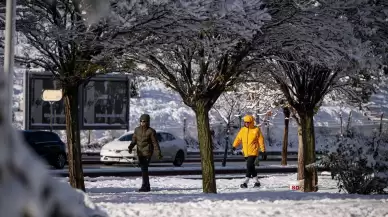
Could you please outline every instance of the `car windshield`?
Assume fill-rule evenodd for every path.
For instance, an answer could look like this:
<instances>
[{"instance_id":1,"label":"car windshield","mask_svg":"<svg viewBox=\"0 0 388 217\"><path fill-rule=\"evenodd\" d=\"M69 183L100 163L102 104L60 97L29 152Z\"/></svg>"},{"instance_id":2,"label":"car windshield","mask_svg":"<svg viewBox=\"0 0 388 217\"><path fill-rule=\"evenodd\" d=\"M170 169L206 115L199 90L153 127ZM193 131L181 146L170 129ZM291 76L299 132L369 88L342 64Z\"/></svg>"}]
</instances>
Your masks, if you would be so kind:
<instances>
[{"instance_id":1,"label":"car windshield","mask_svg":"<svg viewBox=\"0 0 388 217\"><path fill-rule=\"evenodd\" d=\"M118 137L118 141L131 141L132 139L132 135L134 134L127 134L125 135L124 135L119 138Z\"/></svg>"}]
</instances>

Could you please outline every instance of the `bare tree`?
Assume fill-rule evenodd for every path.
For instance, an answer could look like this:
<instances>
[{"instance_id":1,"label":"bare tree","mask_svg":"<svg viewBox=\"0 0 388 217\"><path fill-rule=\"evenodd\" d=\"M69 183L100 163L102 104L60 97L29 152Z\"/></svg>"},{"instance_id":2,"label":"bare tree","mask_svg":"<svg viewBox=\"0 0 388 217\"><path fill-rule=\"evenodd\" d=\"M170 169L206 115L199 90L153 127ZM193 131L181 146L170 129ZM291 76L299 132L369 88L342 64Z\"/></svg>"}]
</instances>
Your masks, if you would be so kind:
<instances>
[{"instance_id":1,"label":"bare tree","mask_svg":"<svg viewBox=\"0 0 388 217\"><path fill-rule=\"evenodd\" d=\"M235 120L237 115L241 115L243 112L247 110L247 108L251 106L251 101L249 101L247 93L234 91L228 91L221 94L221 95L214 105L212 109L218 113L228 126Z\"/></svg>"},{"instance_id":2,"label":"bare tree","mask_svg":"<svg viewBox=\"0 0 388 217\"><path fill-rule=\"evenodd\" d=\"M281 157L282 155L281 161L281 165L287 165L288 147L288 142L289 128L289 124L291 116L291 112L292 110L286 100L283 97L277 102L277 106L281 107L284 117L284 126L283 135L282 148Z\"/></svg>"},{"instance_id":3,"label":"bare tree","mask_svg":"<svg viewBox=\"0 0 388 217\"><path fill-rule=\"evenodd\" d=\"M78 87L91 77L103 70L102 65L92 61L95 55L98 55L102 50L102 41L100 37L103 33L103 25L88 28L83 20L82 13L80 5L70 1L22 1L18 2L26 9L22 12L19 11L18 30L23 33L32 49L24 57L20 57L19 60L29 65L42 68L53 73L56 79L60 81L64 98L65 105L66 127L68 151L69 173L69 179L72 186L85 191L81 159L80 138L80 127L78 101ZM35 51L35 53L31 55L31 51Z\"/></svg>"},{"instance_id":4,"label":"bare tree","mask_svg":"<svg viewBox=\"0 0 388 217\"><path fill-rule=\"evenodd\" d=\"M176 13L176 17L183 16L182 20L187 21L184 29L182 26L175 29L176 33L171 31L166 34L162 34L157 37L148 38L148 41L155 41L160 44L156 46L150 46L147 41L143 41L143 48L128 56L148 65L150 71L167 85L179 93L185 104L193 109L196 114L199 141L200 147L203 182L203 192L208 193L217 193L216 186L209 118L209 111L222 93L236 83L239 76L253 64L253 59L248 57L252 49L252 44L260 32L260 28L265 20L269 19L259 0L230 2L205 0L189 1L184 6L185 10L181 13Z\"/></svg>"},{"instance_id":5,"label":"bare tree","mask_svg":"<svg viewBox=\"0 0 388 217\"><path fill-rule=\"evenodd\" d=\"M96 16L93 16L93 9L83 1L51 0L53 1L41 0L34 1L24 0L17 1L23 9L18 14L17 28L27 39L30 48L24 57L19 57L20 61L33 66L39 67L51 72L61 85L64 98L65 106L67 141L69 153L68 157L70 182L73 187L85 190L81 160L80 137L80 126L78 102L78 90L80 85L84 85L90 78L96 75L119 69L115 56L120 55L120 49L109 44L116 39L125 40L132 45L130 41L135 37L143 37L136 30L152 29L154 31L164 25L159 19L165 15L164 11L167 7L160 3L143 4L139 2L125 1L112 1L107 5L108 9L105 16L99 17L96 21ZM127 36L130 31L132 38Z\"/></svg>"},{"instance_id":6,"label":"bare tree","mask_svg":"<svg viewBox=\"0 0 388 217\"><path fill-rule=\"evenodd\" d=\"M350 84L364 76L371 76L370 72L360 69L367 66L370 61L370 48L367 43L363 43L356 39L351 24L332 12L332 8L311 2L283 5L284 1L270 1L269 5L278 6L276 10L271 13L273 19L267 25L276 25L276 28L264 28L269 37L264 37L261 53L265 60L261 62L260 71L268 71L270 76L276 81L291 107L295 112L294 116L300 127L300 137L298 155L298 179L304 180L304 191L308 192L317 190L317 175L315 167L315 143L313 118L325 95L332 90L338 90L354 99L358 100L357 89ZM358 87L364 90L372 88L369 82L356 82ZM279 23L286 14L290 14L285 22Z\"/></svg>"},{"instance_id":7,"label":"bare tree","mask_svg":"<svg viewBox=\"0 0 388 217\"><path fill-rule=\"evenodd\" d=\"M53 179L42 159L41 160L23 140L21 135L12 127L9 106L12 102L12 92L8 91L13 87L7 80L5 72L1 71L0 76L0 160L0 216L36 216L47 217L52 216L63 217L98 216L103 217L108 215L97 208L84 203L86 195L82 191L78 191L70 188L68 184L59 182ZM10 56L11 60L13 61L14 56Z\"/></svg>"},{"instance_id":8,"label":"bare tree","mask_svg":"<svg viewBox=\"0 0 388 217\"><path fill-rule=\"evenodd\" d=\"M349 68L342 68L332 69L328 67L312 63L294 54L281 55L283 60L279 61L275 71L270 71L279 84L288 102L295 110L297 114L296 120L300 126L302 143L303 148L299 147L298 165L300 169L298 175L300 179L304 178L304 191L315 191L318 180L315 165L316 158L315 155L315 138L313 117L326 94L340 85L342 89L346 84L341 82L347 77Z\"/></svg>"}]
</instances>

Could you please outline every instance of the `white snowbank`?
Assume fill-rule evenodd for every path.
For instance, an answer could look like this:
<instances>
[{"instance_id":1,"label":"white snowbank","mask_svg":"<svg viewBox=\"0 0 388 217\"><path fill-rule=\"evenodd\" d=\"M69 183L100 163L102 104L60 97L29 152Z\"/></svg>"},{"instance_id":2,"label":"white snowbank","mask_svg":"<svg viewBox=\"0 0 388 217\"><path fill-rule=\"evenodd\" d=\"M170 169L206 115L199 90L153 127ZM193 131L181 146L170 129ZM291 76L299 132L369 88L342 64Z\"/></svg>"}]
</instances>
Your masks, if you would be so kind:
<instances>
[{"instance_id":1,"label":"white snowbank","mask_svg":"<svg viewBox=\"0 0 388 217\"><path fill-rule=\"evenodd\" d=\"M288 189L288 183L296 178L296 174L291 175L276 175L261 179L262 187L259 191L253 188L243 189L238 188L243 178L233 179L217 179L218 195L208 194L202 194L202 180L183 179L176 177L163 177L151 178L151 184L152 192L146 193L137 193L136 189L140 188L141 178L132 179L111 177L86 179L86 184L91 200L108 212L111 217L138 216L179 217L186 216L215 217L258 216L262 217L271 216L281 217L286 216L372 216L384 216L388 214L387 206L388 200L386 196L368 196L341 194L337 193L336 184L330 177L320 176L319 181L320 193L309 193L293 192Z\"/></svg>"},{"instance_id":2,"label":"white snowbank","mask_svg":"<svg viewBox=\"0 0 388 217\"><path fill-rule=\"evenodd\" d=\"M87 194L81 190L77 189L75 190L76 194L74 194L74 196L68 198L71 200L77 201L79 205L84 207L84 216L93 217L103 217L107 216L107 212L103 211L91 201Z\"/></svg>"},{"instance_id":3,"label":"white snowbank","mask_svg":"<svg viewBox=\"0 0 388 217\"><path fill-rule=\"evenodd\" d=\"M18 216L43 217L50 216L65 217L103 217L107 216L105 212L100 210L89 201L84 193L76 191L67 184L61 183L53 179L46 168L47 167L39 157L22 141L20 136L16 131L11 128L6 128L9 134L0 133L0 217L14 217Z\"/></svg>"}]
</instances>

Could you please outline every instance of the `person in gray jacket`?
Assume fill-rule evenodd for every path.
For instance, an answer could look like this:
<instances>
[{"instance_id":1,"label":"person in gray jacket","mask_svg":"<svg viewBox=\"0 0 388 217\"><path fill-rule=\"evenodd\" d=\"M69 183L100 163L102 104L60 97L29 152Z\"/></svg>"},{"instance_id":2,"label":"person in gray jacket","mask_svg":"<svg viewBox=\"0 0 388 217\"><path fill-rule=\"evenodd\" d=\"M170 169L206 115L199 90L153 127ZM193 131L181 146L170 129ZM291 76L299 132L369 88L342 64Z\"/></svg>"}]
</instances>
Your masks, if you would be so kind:
<instances>
[{"instance_id":1,"label":"person in gray jacket","mask_svg":"<svg viewBox=\"0 0 388 217\"><path fill-rule=\"evenodd\" d=\"M136 144L137 148L137 154L142 174L142 185L138 192L148 192L151 190L150 187L148 170L149 164L151 158L154 153L158 156L158 159L162 159L162 156L159 144L157 140L156 133L154 129L150 127L150 117L147 113L140 116L140 126L136 127L133 135L132 140L128 148L129 153L132 153L133 149Z\"/></svg>"}]
</instances>

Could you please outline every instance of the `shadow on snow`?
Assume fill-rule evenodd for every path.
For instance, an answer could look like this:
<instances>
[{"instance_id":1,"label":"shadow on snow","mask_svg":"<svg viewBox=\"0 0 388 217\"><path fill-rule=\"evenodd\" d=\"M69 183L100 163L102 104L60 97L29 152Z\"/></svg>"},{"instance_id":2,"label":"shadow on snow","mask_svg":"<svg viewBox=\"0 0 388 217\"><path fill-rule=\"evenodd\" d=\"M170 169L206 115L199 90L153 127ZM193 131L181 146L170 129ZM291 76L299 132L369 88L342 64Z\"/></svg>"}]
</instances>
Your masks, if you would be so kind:
<instances>
[{"instance_id":1,"label":"shadow on snow","mask_svg":"<svg viewBox=\"0 0 388 217\"><path fill-rule=\"evenodd\" d=\"M148 203L151 201L154 203L166 203L177 202L181 203L201 201L205 200L216 201L228 201L241 200L253 202L262 201L273 202L279 200L288 200L299 201L314 200L318 201L323 200L336 200L357 199L364 200L377 199L375 200L383 199L387 199L387 195L372 195L374 196L366 195L345 194L335 193L309 193L286 191L273 191L261 190L246 192L239 191L240 189L236 188L237 192L233 192L213 194L208 194L200 193L201 188L160 188L154 187L151 192L141 193L136 192L138 188L97 188L87 189L88 194L92 197L94 202L131 203ZM179 193L180 190L183 193Z\"/></svg>"}]
</instances>

